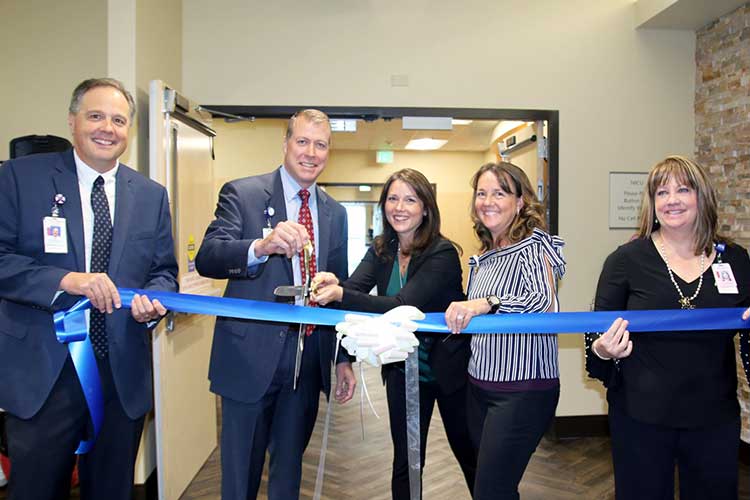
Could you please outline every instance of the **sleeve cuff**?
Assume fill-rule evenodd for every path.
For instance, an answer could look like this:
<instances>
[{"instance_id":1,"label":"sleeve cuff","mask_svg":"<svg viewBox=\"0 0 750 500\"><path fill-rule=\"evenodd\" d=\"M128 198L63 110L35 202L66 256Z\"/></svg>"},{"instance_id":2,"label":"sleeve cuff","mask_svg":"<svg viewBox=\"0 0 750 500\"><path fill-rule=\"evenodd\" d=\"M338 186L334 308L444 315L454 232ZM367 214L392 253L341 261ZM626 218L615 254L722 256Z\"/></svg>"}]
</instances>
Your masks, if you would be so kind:
<instances>
[{"instance_id":1,"label":"sleeve cuff","mask_svg":"<svg viewBox=\"0 0 750 500\"><path fill-rule=\"evenodd\" d=\"M268 260L269 256L263 256L259 258L255 256L254 248L255 250L255 244L260 240L256 239L251 244L248 250L247 263L247 268L249 269L264 263Z\"/></svg>"}]
</instances>

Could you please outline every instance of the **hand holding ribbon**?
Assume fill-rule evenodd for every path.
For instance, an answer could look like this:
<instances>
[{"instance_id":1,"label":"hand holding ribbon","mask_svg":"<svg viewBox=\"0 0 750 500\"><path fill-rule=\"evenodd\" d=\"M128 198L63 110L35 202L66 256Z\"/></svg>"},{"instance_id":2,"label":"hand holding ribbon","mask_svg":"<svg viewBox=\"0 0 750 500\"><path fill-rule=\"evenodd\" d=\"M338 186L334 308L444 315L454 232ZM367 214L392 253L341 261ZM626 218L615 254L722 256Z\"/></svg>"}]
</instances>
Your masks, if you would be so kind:
<instances>
[{"instance_id":1,"label":"hand holding ribbon","mask_svg":"<svg viewBox=\"0 0 750 500\"><path fill-rule=\"evenodd\" d=\"M166 309L176 312L211 315L286 323L300 323L322 325L337 325L339 336L348 335L344 340L351 348L352 354L376 366L389 362L403 361L419 343L412 333L418 328L421 332L450 333L445 321L445 313L430 313L426 315L414 307L400 306L382 316L359 314L347 314L344 310L302 307L291 304L173 293L160 291L120 288L116 290L122 301L121 306L130 308L137 295L147 295L153 304L157 300ZM750 309L726 308L717 309L577 312L481 315L473 317L462 333L528 333L533 334L558 333L606 332L618 318L626 319L628 332L720 330L745 330L750 328ZM83 312L92 305L87 297L68 310L55 312L54 319L58 340L68 346L88 404L94 426L94 434L90 440L82 442L77 453L85 453L92 446L101 424L103 410L98 372Z\"/></svg>"}]
</instances>

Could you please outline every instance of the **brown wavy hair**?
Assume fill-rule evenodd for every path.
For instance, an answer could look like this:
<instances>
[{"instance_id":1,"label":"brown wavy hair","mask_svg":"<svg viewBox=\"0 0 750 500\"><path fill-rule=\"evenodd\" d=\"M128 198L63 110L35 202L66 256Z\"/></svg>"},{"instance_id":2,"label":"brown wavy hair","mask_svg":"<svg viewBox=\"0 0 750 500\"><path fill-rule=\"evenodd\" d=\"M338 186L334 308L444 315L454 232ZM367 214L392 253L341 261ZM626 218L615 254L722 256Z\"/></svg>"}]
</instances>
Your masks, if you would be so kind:
<instances>
[{"instance_id":1,"label":"brown wavy hair","mask_svg":"<svg viewBox=\"0 0 750 500\"><path fill-rule=\"evenodd\" d=\"M710 256L715 242L731 243L731 239L718 233L718 214L716 193L708 175L703 167L694 161L682 156L672 155L657 163L651 170L648 177L641 208L640 224L637 236L645 239L661 227L656 218L654 198L657 190L672 179L679 183L689 186L696 191L697 201L697 216L694 229L695 247L695 255L699 255L704 252Z\"/></svg>"},{"instance_id":2,"label":"brown wavy hair","mask_svg":"<svg viewBox=\"0 0 750 500\"><path fill-rule=\"evenodd\" d=\"M416 229L412 245L409 249L401 249L405 255L413 254L421 252L439 238L445 238L440 231L441 221L439 209L437 204L435 192L432 185L422 173L414 169L406 168L393 173L384 183L378 203L383 223L383 233L375 238L373 243L376 255L390 261L394 256L390 250L390 243L397 239L398 235L387 219L385 212L385 206L389 190L394 181L399 180L409 185L423 204L425 214L421 223ZM454 245L460 254L462 250L458 244L448 239Z\"/></svg>"},{"instance_id":3,"label":"brown wavy hair","mask_svg":"<svg viewBox=\"0 0 750 500\"><path fill-rule=\"evenodd\" d=\"M538 200L535 192L525 172L517 166L508 162L501 162L497 163L488 163L480 167L471 180L471 185L473 189L473 194L471 208L471 217L475 233L480 241L482 252L498 247L501 241L493 239L490 231L480 220L476 210L475 202L477 194L477 186L479 178L485 173L490 172L497 178L501 188L506 194L510 194L523 199L523 205L510 224L507 237L511 244L516 243L530 236L535 228L546 230L545 215L545 208Z\"/></svg>"}]
</instances>

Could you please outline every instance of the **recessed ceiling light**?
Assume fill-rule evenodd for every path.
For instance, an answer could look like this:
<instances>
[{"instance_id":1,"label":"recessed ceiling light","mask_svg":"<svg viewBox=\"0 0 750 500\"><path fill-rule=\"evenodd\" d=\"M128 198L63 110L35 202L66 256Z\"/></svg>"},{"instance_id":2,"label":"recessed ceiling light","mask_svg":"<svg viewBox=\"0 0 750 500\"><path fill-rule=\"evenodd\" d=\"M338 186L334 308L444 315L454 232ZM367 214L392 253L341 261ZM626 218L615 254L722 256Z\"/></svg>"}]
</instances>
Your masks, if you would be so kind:
<instances>
[{"instance_id":1,"label":"recessed ceiling light","mask_svg":"<svg viewBox=\"0 0 750 500\"><path fill-rule=\"evenodd\" d=\"M474 120L462 119L452 119L452 125L467 125L472 123L473 121Z\"/></svg>"},{"instance_id":2,"label":"recessed ceiling light","mask_svg":"<svg viewBox=\"0 0 750 500\"><path fill-rule=\"evenodd\" d=\"M449 141L429 138L422 138L420 139L413 139L409 141L405 147L405 149L410 150L435 150L440 148L445 145Z\"/></svg>"}]
</instances>

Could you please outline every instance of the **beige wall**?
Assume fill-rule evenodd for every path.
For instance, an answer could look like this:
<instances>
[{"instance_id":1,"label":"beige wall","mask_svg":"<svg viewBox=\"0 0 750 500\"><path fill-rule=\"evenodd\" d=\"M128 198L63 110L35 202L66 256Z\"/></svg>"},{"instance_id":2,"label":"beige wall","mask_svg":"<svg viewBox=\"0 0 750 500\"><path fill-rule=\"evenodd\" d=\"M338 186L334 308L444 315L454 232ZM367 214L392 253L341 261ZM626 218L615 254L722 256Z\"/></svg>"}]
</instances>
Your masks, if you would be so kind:
<instances>
[{"instance_id":1,"label":"beige wall","mask_svg":"<svg viewBox=\"0 0 750 500\"><path fill-rule=\"evenodd\" d=\"M137 147L137 165L139 170L148 176L148 159L149 151L148 116L149 84L151 80L159 79L182 93L182 0L136 0L135 59L135 96L140 118L137 137L134 143ZM123 0L111 0L119 3Z\"/></svg>"},{"instance_id":2,"label":"beige wall","mask_svg":"<svg viewBox=\"0 0 750 500\"><path fill-rule=\"evenodd\" d=\"M67 123L67 109L74 86L88 76L105 74L107 67L107 4L97 0L81 0L74 2L63 2L52 0L0 1L0 59L2 76L0 80L0 108L2 115L0 122L0 160L9 158L9 141L16 137L33 134L43 135L50 134L70 138Z\"/></svg>"},{"instance_id":3,"label":"beige wall","mask_svg":"<svg viewBox=\"0 0 750 500\"><path fill-rule=\"evenodd\" d=\"M3 111L3 118L0 122L0 159L8 159L8 141L19 136L33 134L52 134L70 139L66 118L72 88L85 78L107 76L120 79L136 98L137 106L136 126L131 133L131 144L122 161L147 173L148 141L147 125L148 81L159 78L178 88L182 85L182 0L151 2L144 0L78 0L74 3L46 0L0 1L0 42L2 49L2 77L0 81L0 107Z\"/></svg>"},{"instance_id":4,"label":"beige wall","mask_svg":"<svg viewBox=\"0 0 750 500\"><path fill-rule=\"evenodd\" d=\"M608 171L644 171L666 154L693 152L693 111L695 34L677 31L635 31L633 0L571 0L438 2L385 0L381 2L267 2L243 0L184 0L184 91L206 104L439 106L451 107L557 109L560 113L560 232L567 243L565 253L569 266L560 294L564 311L587 310L604 257L629 236L629 231L608 230ZM585 382L581 337L561 336L562 395L558 415L601 414L605 407L599 383ZM392 74L408 75L410 87L390 87ZM466 185L467 171L447 173L455 185Z\"/></svg>"},{"instance_id":5,"label":"beige wall","mask_svg":"<svg viewBox=\"0 0 750 500\"><path fill-rule=\"evenodd\" d=\"M237 178L265 173L279 166L283 159L282 148L286 126L286 120L262 120L255 122L243 122L227 123L222 119L213 120L211 126L217 133L214 143L215 149L214 175L216 191L227 181Z\"/></svg>"}]
</instances>

